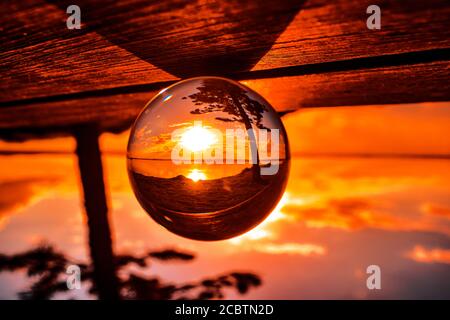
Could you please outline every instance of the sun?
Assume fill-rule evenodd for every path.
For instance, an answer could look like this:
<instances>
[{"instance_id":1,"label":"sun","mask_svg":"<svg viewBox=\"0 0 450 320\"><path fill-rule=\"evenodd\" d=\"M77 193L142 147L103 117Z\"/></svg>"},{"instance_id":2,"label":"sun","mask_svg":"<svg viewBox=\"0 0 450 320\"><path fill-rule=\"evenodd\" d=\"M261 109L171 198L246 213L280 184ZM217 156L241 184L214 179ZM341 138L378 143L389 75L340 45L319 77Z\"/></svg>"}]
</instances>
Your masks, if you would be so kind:
<instances>
[{"instance_id":1,"label":"sun","mask_svg":"<svg viewBox=\"0 0 450 320\"><path fill-rule=\"evenodd\" d=\"M181 142L182 147L194 152L202 151L207 149L213 144L217 142L217 139L214 133L204 127L196 125L188 129L181 135L181 139L180 144Z\"/></svg>"},{"instance_id":2,"label":"sun","mask_svg":"<svg viewBox=\"0 0 450 320\"><path fill-rule=\"evenodd\" d=\"M186 177L196 182L200 180L206 180L206 174L202 172L203 171L197 169L193 169Z\"/></svg>"}]
</instances>

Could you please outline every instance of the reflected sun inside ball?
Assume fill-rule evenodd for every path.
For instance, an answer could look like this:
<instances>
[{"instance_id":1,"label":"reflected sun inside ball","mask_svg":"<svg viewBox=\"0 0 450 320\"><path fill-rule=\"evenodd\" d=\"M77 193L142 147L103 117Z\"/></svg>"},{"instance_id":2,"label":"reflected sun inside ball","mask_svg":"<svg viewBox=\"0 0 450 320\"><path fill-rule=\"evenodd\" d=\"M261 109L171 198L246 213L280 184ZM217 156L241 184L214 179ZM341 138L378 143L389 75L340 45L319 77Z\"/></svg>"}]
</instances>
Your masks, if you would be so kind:
<instances>
[{"instance_id":1,"label":"reflected sun inside ball","mask_svg":"<svg viewBox=\"0 0 450 320\"><path fill-rule=\"evenodd\" d=\"M185 148L189 150L194 152L201 151L205 150L215 143L217 142L217 137L211 131L204 127L196 125L188 128L181 136L181 145Z\"/></svg>"}]
</instances>

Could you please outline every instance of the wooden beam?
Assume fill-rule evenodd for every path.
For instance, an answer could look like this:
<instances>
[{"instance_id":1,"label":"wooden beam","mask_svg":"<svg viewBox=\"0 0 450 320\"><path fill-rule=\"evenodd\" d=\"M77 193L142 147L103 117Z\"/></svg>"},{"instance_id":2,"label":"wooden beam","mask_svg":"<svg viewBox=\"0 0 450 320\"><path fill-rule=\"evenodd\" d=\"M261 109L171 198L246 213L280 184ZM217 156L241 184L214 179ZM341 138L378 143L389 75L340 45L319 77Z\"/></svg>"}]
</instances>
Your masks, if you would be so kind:
<instances>
[{"instance_id":1,"label":"wooden beam","mask_svg":"<svg viewBox=\"0 0 450 320\"><path fill-rule=\"evenodd\" d=\"M65 8L72 2L63 0L27 0L23 1L4 1L0 4L3 14L0 18L2 49L0 53L0 103L27 99L164 82L201 74L231 75L239 79L241 73L346 60L417 51L450 48L450 29L447 24L450 8L449 0L405 1L387 0L376 1L382 10L382 29L373 31L366 28L366 9L373 1L319 0L241 1L236 0L228 1L211 0L203 1L173 0L155 2L139 1L107 1L100 5L94 0L77 0L82 12L82 30L67 30Z\"/></svg>"},{"instance_id":2,"label":"wooden beam","mask_svg":"<svg viewBox=\"0 0 450 320\"><path fill-rule=\"evenodd\" d=\"M242 82L265 97L280 112L292 111L299 108L312 107L355 106L393 104L400 104L443 101L450 101L450 60L437 62L403 66L370 68L352 71L341 71L318 74L313 74L297 76L280 77L264 80L259 79Z\"/></svg>"},{"instance_id":3,"label":"wooden beam","mask_svg":"<svg viewBox=\"0 0 450 320\"><path fill-rule=\"evenodd\" d=\"M450 101L450 85L448 80L450 75L450 61L438 61L404 66L380 67L347 71L336 71L317 74L309 74L263 79L242 80L243 83L263 95L274 107L278 112L283 113L306 107L346 106L357 105L392 104L443 101ZM97 123L101 131L119 132L130 126L140 111L157 91L150 91L124 94L86 97L82 99L42 102L4 107L0 113L0 134L3 138L26 139L29 135L58 134L70 134L73 127L85 123Z\"/></svg>"}]
</instances>

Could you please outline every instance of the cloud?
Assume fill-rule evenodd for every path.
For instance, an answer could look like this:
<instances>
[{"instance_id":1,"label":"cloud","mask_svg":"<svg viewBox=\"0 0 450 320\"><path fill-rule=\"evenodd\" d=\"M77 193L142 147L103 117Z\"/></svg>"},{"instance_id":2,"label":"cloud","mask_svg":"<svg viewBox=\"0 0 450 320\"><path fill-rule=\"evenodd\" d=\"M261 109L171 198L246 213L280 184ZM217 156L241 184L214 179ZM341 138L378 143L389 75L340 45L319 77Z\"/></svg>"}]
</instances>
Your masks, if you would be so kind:
<instances>
[{"instance_id":1,"label":"cloud","mask_svg":"<svg viewBox=\"0 0 450 320\"><path fill-rule=\"evenodd\" d=\"M170 153L172 149L176 143L172 141L172 137L170 133L161 133L161 134L149 136L144 139L142 138L136 140L132 146L130 153L134 157L141 158L145 158L170 157Z\"/></svg>"},{"instance_id":2,"label":"cloud","mask_svg":"<svg viewBox=\"0 0 450 320\"><path fill-rule=\"evenodd\" d=\"M283 120L289 136L293 137L302 136L292 145L292 153L310 152L343 153L382 153L405 154L450 154L450 140L443 138L449 136L450 107L448 103L440 103L438 107L433 107L433 104L413 104L401 106L376 106L329 108L305 109L287 115ZM291 106L295 102L289 97L288 102ZM278 94L282 94L283 90L279 90ZM264 87L260 92L264 93Z\"/></svg>"},{"instance_id":3,"label":"cloud","mask_svg":"<svg viewBox=\"0 0 450 320\"><path fill-rule=\"evenodd\" d=\"M450 207L446 207L441 205L430 203L426 203L422 205L421 210L424 214L440 217L446 218L450 218Z\"/></svg>"},{"instance_id":4,"label":"cloud","mask_svg":"<svg viewBox=\"0 0 450 320\"><path fill-rule=\"evenodd\" d=\"M302 221L308 228L324 228L329 227L352 231L370 228L397 231L425 231L438 232L446 234L450 233L449 228L438 221L433 217L417 215L402 215L391 212L369 200L364 198L345 198L341 199L331 199L323 203L319 202L306 205L287 204L284 209L288 215L298 221Z\"/></svg>"},{"instance_id":5,"label":"cloud","mask_svg":"<svg viewBox=\"0 0 450 320\"><path fill-rule=\"evenodd\" d=\"M302 244L300 243L290 243L276 244L270 243L272 244L266 244L256 245L253 250L257 251L262 252L270 254L286 254L307 256L316 255L325 255L326 251L325 247L319 245L307 243Z\"/></svg>"},{"instance_id":6,"label":"cloud","mask_svg":"<svg viewBox=\"0 0 450 320\"><path fill-rule=\"evenodd\" d=\"M192 123L190 122L181 122L183 123L170 124L168 127L172 128L177 127L188 127L192 126Z\"/></svg>"},{"instance_id":7,"label":"cloud","mask_svg":"<svg viewBox=\"0 0 450 320\"><path fill-rule=\"evenodd\" d=\"M49 187L58 183L60 179L57 177L48 177L46 178L32 178L6 181L0 183L0 221L4 219L7 214L16 211L32 202L36 197L46 191Z\"/></svg>"},{"instance_id":8,"label":"cloud","mask_svg":"<svg viewBox=\"0 0 450 320\"><path fill-rule=\"evenodd\" d=\"M424 263L435 263L450 264L450 249L435 248L431 249L424 248L423 246L416 245L410 252L405 253L407 257L417 262Z\"/></svg>"},{"instance_id":9,"label":"cloud","mask_svg":"<svg viewBox=\"0 0 450 320\"><path fill-rule=\"evenodd\" d=\"M389 217L379 213L375 213L371 203L368 200L360 198L349 198L345 199L332 199L323 205L318 204L317 207L312 205L306 206L286 205L286 211L295 215L296 220L304 221L307 226L315 228L330 227L353 230L366 227L376 220L379 221L384 221L384 223L393 223Z\"/></svg>"}]
</instances>

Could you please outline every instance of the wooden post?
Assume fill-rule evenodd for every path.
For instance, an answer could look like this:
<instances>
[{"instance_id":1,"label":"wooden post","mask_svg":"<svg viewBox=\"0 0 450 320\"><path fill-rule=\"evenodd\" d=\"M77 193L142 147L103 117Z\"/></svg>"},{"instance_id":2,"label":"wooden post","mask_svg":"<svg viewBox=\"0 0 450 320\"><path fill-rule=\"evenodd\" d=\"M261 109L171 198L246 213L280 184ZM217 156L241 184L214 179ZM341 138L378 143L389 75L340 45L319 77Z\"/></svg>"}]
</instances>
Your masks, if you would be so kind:
<instances>
[{"instance_id":1,"label":"wooden post","mask_svg":"<svg viewBox=\"0 0 450 320\"><path fill-rule=\"evenodd\" d=\"M99 299L115 300L119 298L116 273L111 234L108 218L108 211L100 150L98 141L99 131L95 125L87 125L78 128L75 132L75 136L77 143L76 153L78 157L78 161L84 197L84 203L87 220L89 239L90 254L94 270L94 275L95 285L98 291Z\"/></svg>"}]
</instances>

